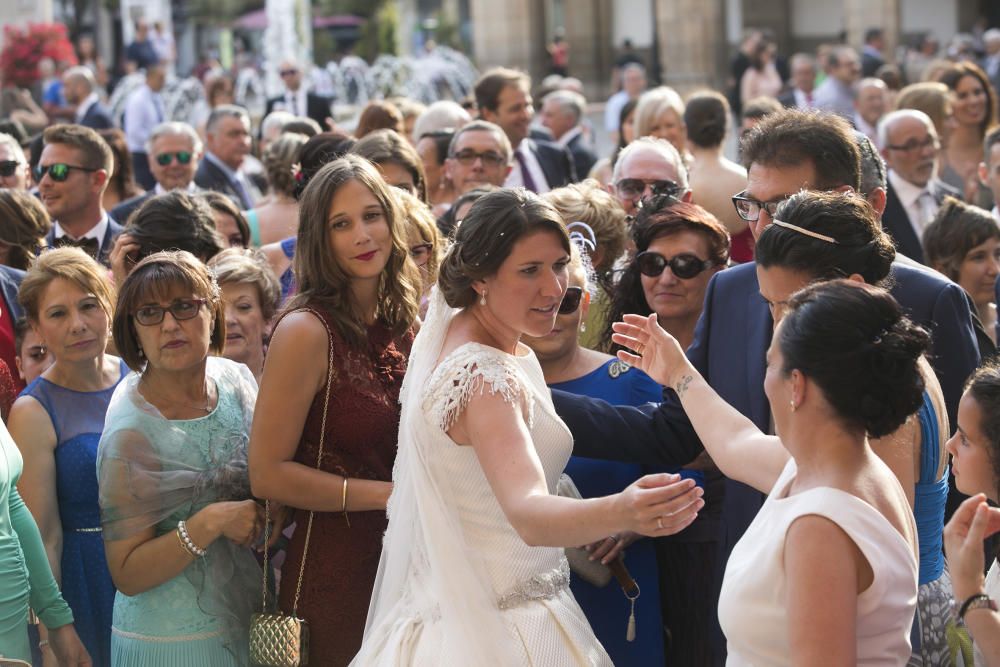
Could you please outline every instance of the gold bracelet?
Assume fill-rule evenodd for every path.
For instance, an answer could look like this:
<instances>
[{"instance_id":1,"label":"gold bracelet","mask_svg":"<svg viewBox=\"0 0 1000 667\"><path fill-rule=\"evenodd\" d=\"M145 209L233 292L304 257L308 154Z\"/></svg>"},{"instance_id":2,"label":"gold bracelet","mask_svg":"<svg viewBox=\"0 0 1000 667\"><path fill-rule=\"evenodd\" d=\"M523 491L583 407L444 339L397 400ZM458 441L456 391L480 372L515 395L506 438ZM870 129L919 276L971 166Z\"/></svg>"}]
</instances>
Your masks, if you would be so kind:
<instances>
[{"instance_id":1,"label":"gold bracelet","mask_svg":"<svg viewBox=\"0 0 1000 667\"><path fill-rule=\"evenodd\" d=\"M347 508L348 480L348 477L345 475L343 479L342 494L342 511L346 522L349 528L350 524Z\"/></svg>"}]
</instances>

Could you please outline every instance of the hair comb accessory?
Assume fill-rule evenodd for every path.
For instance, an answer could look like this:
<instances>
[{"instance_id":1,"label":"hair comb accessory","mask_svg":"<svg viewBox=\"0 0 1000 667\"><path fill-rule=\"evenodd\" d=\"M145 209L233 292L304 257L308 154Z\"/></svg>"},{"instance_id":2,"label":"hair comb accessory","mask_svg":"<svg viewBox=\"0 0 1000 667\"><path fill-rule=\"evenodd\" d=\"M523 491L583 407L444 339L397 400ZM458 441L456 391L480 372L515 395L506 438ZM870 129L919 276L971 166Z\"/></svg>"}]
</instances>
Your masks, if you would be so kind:
<instances>
[{"instance_id":1,"label":"hair comb accessory","mask_svg":"<svg viewBox=\"0 0 1000 667\"><path fill-rule=\"evenodd\" d=\"M780 227L792 230L804 235L832 244L839 245L838 241L830 236L824 235L778 219L773 219L771 223Z\"/></svg>"}]
</instances>

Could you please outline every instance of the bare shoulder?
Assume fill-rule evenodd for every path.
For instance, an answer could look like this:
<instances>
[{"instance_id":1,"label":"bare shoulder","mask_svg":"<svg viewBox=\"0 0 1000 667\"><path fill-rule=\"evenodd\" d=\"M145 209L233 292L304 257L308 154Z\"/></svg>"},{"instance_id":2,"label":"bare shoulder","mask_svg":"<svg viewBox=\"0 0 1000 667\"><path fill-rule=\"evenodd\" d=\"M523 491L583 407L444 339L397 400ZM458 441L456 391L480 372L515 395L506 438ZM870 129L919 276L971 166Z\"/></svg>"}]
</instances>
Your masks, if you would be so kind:
<instances>
[{"instance_id":1,"label":"bare shoulder","mask_svg":"<svg viewBox=\"0 0 1000 667\"><path fill-rule=\"evenodd\" d=\"M41 403L33 397L25 395L18 398L12 406L8 420L8 427L11 435L23 452L23 445L29 442L36 446L43 443L48 443L53 449L56 444L56 435L50 415Z\"/></svg>"}]
</instances>

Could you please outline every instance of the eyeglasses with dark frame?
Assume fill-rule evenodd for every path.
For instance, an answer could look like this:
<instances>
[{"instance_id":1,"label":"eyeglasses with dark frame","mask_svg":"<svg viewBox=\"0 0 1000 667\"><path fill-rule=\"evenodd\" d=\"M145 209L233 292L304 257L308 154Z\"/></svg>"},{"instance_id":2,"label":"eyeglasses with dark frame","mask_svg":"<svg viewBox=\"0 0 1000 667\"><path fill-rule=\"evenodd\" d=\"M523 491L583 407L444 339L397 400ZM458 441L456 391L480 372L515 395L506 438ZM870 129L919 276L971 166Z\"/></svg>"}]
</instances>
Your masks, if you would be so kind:
<instances>
[{"instance_id":1,"label":"eyeglasses with dark frame","mask_svg":"<svg viewBox=\"0 0 1000 667\"><path fill-rule=\"evenodd\" d=\"M558 315L570 315L578 310L583 299L584 292L582 287L578 286L569 286L566 290L558 309Z\"/></svg>"},{"instance_id":2,"label":"eyeglasses with dark frame","mask_svg":"<svg viewBox=\"0 0 1000 667\"><path fill-rule=\"evenodd\" d=\"M652 196L668 196L678 199L683 195L685 189L674 181L667 179L651 179L623 178L615 183L615 188L619 198L633 200L640 199L649 185Z\"/></svg>"},{"instance_id":3,"label":"eyeglasses with dark frame","mask_svg":"<svg viewBox=\"0 0 1000 667\"><path fill-rule=\"evenodd\" d=\"M780 204L793 195L789 194L780 196L766 202L761 201L748 196L745 190L731 198L735 208L740 218L747 222L755 222L759 219L760 211L765 210L772 219L775 215L776 211Z\"/></svg>"},{"instance_id":4,"label":"eyeglasses with dark frame","mask_svg":"<svg viewBox=\"0 0 1000 667\"><path fill-rule=\"evenodd\" d=\"M477 159L481 159L484 166L492 167L496 168L506 163L506 158L502 155L492 151L487 151L481 153L468 149L452 154L450 157L464 166L472 166Z\"/></svg>"},{"instance_id":5,"label":"eyeglasses with dark frame","mask_svg":"<svg viewBox=\"0 0 1000 667\"><path fill-rule=\"evenodd\" d=\"M924 140L920 140L912 139L901 145L886 144L886 148L902 152L911 153L917 150L922 150L931 146L935 150L940 149L941 145L937 137L929 134Z\"/></svg>"},{"instance_id":6,"label":"eyeglasses with dark frame","mask_svg":"<svg viewBox=\"0 0 1000 667\"><path fill-rule=\"evenodd\" d=\"M16 160L5 160L0 162L0 177L7 178L12 176L16 173L18 168L24 164Z\"/></svg>"},{"instance_id":7,"label":"eyeglasses with dark frame","mask_svg":"<svg viewBox=\"0 0 1000 667\"><path fill-rule=\"evenodd\" d=\"M191 299L180 299L176 300L168 306L154 305L144 305L135 310L133 315L137 323L144 326L153 326L161 324L168 310L176 321L183 321L192 319L197 316L201 307L208 303L207 299L199 298Z\"/></svg>"},{"instance_id":8,"label":"eyeglasses with dark frame","mask_svg":"<svg viewBox=\"0 0 1000 667\"><path fill-rule=\"evenodd\" d=\"M155 159L160 166L168 166L176 159L177 162L182 165L186 165L190 163L194 154L189 151L178 151L176 152L167 152L158 154Z\"/></svg>"},{"instance_id":9,"label":"eyeglasses with dark frame","mask_svg":"<svg viewBox=\"0 0 1000 667\"><path fill-rule=\"evenodd\" d=\"M635 257L636 266L641 274L653 278L659 277L668 266L676 277L682 279L692 279L704 271L718 265L714 260L702 260L694 254L682 253L668 259L662 254L652 251L639 252Z\"/></svg>"},{"instance_id":10,"label":"eyeglasses with dark frame","mask_svg":"<svg viewBox=\"0 0 1000 667\"><path fill-rule=\"evenodd\" d=\"M95 172L99 169L60 163L55 163L48 165L38 165L35 170L35 179L39 184L47 174L54 182L63 182L67 180L71 171L76 170L86 172Z\"/></svg>"}]
</instances>

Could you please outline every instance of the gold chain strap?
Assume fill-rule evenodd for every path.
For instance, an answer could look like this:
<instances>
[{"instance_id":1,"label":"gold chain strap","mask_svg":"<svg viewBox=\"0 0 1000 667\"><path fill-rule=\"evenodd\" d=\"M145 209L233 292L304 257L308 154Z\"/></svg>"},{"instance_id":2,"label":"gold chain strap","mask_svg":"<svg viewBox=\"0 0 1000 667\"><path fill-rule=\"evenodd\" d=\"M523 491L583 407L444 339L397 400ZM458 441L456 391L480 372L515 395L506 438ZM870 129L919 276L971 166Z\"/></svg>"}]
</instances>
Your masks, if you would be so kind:
<instances>
[{"instance_id":1,"label":"gold chain strap","mask_svg":"<svg viewBox=\"0 0 1000 667\"><path fill-rule=\"evenodd\" d=\"M330 394L333 376L333 341L332 334L325 321L317 315L327 330L329 354L326 387L316 468L320 470L324 445ZM301 591L314 516L314 511L310 511L307 524L306 535L291 616L296 616ZM269 541L270 525L270 503L268 499L265 503L265 534L264 539L265 545L263 571L263 603L262 613L266 613L268 558L269 550L267 546ZM342 509L346 512L346 506Z\"/></svg>"}]
</instances>

